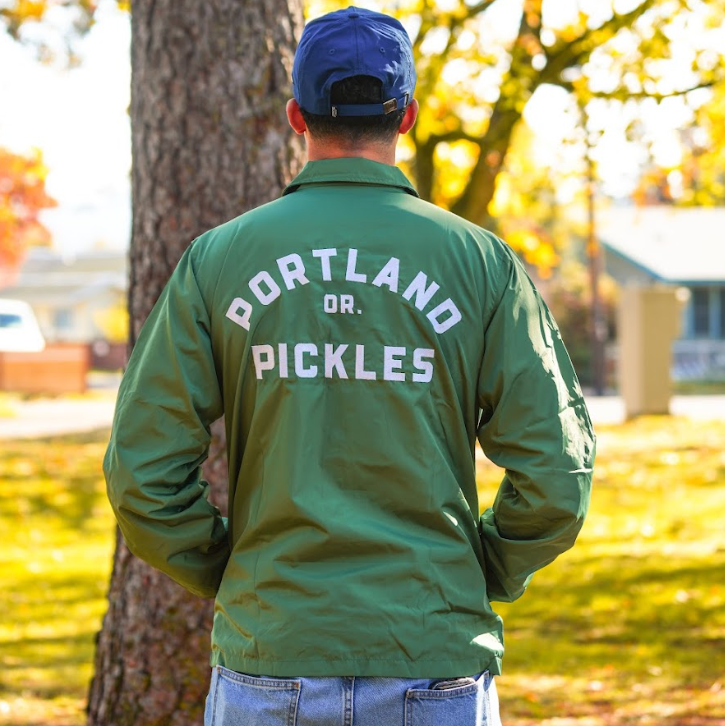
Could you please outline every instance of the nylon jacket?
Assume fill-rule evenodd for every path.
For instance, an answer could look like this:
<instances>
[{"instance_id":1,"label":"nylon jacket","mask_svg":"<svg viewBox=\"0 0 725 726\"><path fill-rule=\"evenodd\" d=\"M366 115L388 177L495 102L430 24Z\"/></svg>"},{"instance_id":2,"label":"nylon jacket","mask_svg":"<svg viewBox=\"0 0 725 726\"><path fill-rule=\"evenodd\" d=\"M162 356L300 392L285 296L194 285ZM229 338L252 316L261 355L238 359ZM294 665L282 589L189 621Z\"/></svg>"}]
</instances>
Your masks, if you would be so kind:
<instances>
[{"instance_id":1,"label":"nylon jacket","mask_svg":"<svg viewBox=\"0 0 725 726\"><path fill-rule=\"evenodd\" d=\"M522 594L532 574L574 543L588 507L595 439L580 388L554 321L513 251L496 236L421 199L399 169L360 158L309 162L282 197L201 235L187 250L141 332L122 382L104 467L110 500L129 549L194 593L215 599L211 661L234 670L276 676L335 676L444 677L499 670L503 648L502 624L490 601L513 601ZM209 425L225 413L229 471L229 520L209 503L200 470L210 443ZM479 516L474 447L477 436L486 455L506 471L494 502Z\"/></svg>"}]
</instances>

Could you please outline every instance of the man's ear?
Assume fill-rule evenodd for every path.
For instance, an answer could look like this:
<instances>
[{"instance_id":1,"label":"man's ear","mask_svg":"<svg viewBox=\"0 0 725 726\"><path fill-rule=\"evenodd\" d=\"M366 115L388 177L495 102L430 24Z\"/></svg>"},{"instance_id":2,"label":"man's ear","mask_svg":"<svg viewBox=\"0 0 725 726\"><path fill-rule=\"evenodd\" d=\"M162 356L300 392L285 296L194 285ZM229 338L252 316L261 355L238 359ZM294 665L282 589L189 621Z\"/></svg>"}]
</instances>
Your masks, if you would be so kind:
<instances>
[{"instance_id":1,"label":"man's ear","mask_svg":"<svg viewBox=\"0 0 725 726\"><path fill-rule=\"evenodd\" d=\"M306 124L301 112L300 107L296 99L293 98L287 101L286 111L289 124L296 134L303 135L307 129Z\"/></svg>"},{"instance_id":2,"label":"man's ear","mask_svg":"<svg viewBox=\"0 0 725 726\"><path fill-rule=\"evenodd\" d=\"M413 126L418 115L419 105L416 99L412 99L406 108L404 116L399 129L399 134L406 134Z\"/></svg>"}]
</instances>

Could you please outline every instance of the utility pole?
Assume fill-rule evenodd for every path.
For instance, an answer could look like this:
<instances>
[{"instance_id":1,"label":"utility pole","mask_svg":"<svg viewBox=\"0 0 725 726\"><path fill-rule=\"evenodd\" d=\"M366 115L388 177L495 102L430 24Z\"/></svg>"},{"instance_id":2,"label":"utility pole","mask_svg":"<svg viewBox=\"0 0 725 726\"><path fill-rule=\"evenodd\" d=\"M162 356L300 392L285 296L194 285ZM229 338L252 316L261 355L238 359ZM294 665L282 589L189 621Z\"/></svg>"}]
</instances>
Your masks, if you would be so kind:
<instances>
[{"instance_id":1,"label":"utility pole","mask_svg":"<svg viewBox=\"0 0 725 726\"><path fill-rule=\"evenodd\" d=\"M585 140L586 158L587 238L587 254L589 270L591 299L590 318L591 372L592 384L596 395L603 395L605 388L605 345L607 333L607 327L600 290L600 281L602 261L601 248L597 234L595 206L596 186L595 166L592 156L592 145L588 125L588 116L584 104L580 105Z\"/></svg>"}]
</instances>

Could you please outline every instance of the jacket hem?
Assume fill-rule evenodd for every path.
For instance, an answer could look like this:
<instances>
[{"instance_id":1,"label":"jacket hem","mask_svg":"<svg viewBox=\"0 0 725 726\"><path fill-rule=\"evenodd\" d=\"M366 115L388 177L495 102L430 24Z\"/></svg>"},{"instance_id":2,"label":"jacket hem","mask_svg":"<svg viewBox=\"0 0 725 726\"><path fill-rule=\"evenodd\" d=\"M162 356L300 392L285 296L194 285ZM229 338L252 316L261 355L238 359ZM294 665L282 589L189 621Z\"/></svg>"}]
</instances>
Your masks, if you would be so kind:
<instances>
[{"instance_id":1,"label":"jacket hem","mask_svg":"<svg viewBox=\"0 0 725 726\"><path fill-rule=\"evenodd\" d=\"M265 660L241 656L237 657L214 650L211 655L210 663L212 667L219 665L230 670L251 675L260 674L276 677L340 677L344 676L367 677L416 678L427 679L449 677L462 677L488 671L493 675L501 675L501 658L497 656L450 660L439 659L420 661L335 658L331 657L319 660Z\"/></svg>"}]
</instances>

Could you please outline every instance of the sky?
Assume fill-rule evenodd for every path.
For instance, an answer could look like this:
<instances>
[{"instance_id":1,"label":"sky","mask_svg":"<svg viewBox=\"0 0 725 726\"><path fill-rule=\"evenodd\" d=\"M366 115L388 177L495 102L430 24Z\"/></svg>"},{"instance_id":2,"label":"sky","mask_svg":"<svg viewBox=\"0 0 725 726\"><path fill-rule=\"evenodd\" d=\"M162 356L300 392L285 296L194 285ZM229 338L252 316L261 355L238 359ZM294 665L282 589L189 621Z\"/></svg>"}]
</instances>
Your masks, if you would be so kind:
<instances>
[{"instance_id":1,"label":"sky","mask_svg":"<svg viewBox=\"0 0 725 726\"><path fill-rule=\"evenodd\" d=\"M46 189L58 201L58 207L44 212L42 219L52 233L54 246L64 252L87 250L101 245L116 249L127 248L130 237L130 126L127 111L130 101L130 24L128 15L117 10L113 4L101 3L99 21L77 47L83 59L80 67L71 70L40 64L31 48L22 46L0 33L0 145L20 154L40 147L48 171Z\"/></svg>"},{"instance_id":2,"label":"sky","mask_svg":"<svg viewBox=\"0 0 725 726\"><path fill-rule=\"evenodd\" d=\"M130 102L130 17L108 0L100 3L96 25L76 46L82 61L79 67L71 69L39 64L32 48L21 46L0 32L0 145L19 153L41 148L48 171L47 190L58 202L58 207L43 213L43 220L51 231L55 248L70 254L100 246L117 249L127 248L130 237L130 128L127 110ZM527 106L524 117L537 135L539 160L546 164L575 164L582 148L561 141L575 134L579 118L567 94L558 88L540 88ZM596 155L603 192L622 197L632 190L644 159L642 149L626 142L623 131L630 119L619 110L598 110L597 123L604 131ZM688 113L681 102L675 100L672 104L651 108L645 115L653 151L660 161L677 161L677 128L688 121ZM505 13L491 30L503 34L511 19ZM359 0L360 5L375 6L374 0Z\"/></svg>"}]
</instances>

